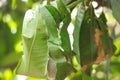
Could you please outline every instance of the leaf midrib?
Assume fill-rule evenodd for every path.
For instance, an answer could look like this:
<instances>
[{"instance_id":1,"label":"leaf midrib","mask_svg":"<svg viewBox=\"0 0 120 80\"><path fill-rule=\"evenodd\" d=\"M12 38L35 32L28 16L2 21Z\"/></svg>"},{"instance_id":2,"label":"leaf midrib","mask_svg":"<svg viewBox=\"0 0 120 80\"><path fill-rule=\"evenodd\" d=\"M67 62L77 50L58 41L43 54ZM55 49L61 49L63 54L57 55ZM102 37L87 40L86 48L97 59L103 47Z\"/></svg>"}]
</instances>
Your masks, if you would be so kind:
<instances>
[{"instance_id":1,"label":"leaf midrib","mask_svg":"<svg viewBox=\"0 0 120 80\"><path fill-rule=\"evenodd\" d=\"M36 32L37 34L36 30L35 30L35 34L34 32L32 43L30 49L28 53L29 56L28 59L29 57L28 62L28 73L30 69L30 63L32 51L32 49L34 45L36 37ZM38 27L38 19L37 17L37 21L35 26L36 28L35 29ZM38 13L37 10L36 12ZM38 14L37 15L38 17Z\"/></svg>"}]
</instances>

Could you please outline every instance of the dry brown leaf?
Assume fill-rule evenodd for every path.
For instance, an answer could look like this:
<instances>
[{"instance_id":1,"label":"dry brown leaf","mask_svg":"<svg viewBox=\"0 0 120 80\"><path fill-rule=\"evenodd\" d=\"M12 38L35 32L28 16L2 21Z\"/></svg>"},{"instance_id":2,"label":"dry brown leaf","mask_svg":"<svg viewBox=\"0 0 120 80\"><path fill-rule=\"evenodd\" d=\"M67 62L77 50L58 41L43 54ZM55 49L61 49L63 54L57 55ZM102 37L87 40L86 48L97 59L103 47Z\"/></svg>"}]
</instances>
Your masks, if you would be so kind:
<instances>
[{"instance_id":1,"label":"dry brown leaf","mask_svg":"<svg viewBox=\"0 0 120 80\"><path fill-rule=\"evenodd\" d=\"M97 28L96 27L95 32L94 39L95 37L95 43L97 47L97 57L95 61L93 62L96 64L100 63L101 62L110 58L111 56L111 51L109 50L106 52L104 52L102 44L100 37L101 33L99 29Z\"/></svg>"},{"instance_id":2,"label":"dry brown leaf","mask_svg":"<svg viewBox=\"0 0 120 80\"><path fill-rule=\"evenodd\" d=\"M101 36L101 32L99 28L95 28L94 32L95 30L94 39L95 43L97 47L97 58L95 59L96 60L88 64L86 64L82 66L82 70L85 72L87 71L89 67L87 66L91 65L92 67L92 64L98 64L105 60L109 59L111 56L111 51L109 50L106 52L104 52L102 44L100 37Z\"/></svg>"},{"instance_id":3,"label":"dry brown leaf","mask_svg":"<svg viewBox=\"0 0 120 80\"><path fill-rule=\"evenodd\" d=\"M104 60L104 56L103 51L102 43L100 39L101 32L100 31L97 27L95 30L94 40L95 38L95 43L97 47L97 57L95 61L93 62L95 63L99 63Z\"/></svg>"}]
</instances>

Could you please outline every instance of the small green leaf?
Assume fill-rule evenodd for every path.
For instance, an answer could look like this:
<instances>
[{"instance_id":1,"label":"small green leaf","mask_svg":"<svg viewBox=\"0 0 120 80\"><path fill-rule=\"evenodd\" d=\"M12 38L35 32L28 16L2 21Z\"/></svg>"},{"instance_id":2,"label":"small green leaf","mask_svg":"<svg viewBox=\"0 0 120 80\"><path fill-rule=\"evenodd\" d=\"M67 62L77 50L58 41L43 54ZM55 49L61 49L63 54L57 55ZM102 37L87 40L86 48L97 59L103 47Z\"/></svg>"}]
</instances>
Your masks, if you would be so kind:
<instances>
[{"instance_id":1,"label":"small green leaf","mask_svg":"<svg viewBox=\"0 0 120 80\"><path fill-rule=\"evenodd\" d=\"M111 4L113 15L120 24L120 0L110 0L111 2Z\"/></svg>"},{"instance_id":2,"label":"small green leaf","mask_svg":"<svg viewBox=\"0 0 120 80\"><path fill-rule=\"evenodd\" d=\"M60 15L61 13L61 18L64 19L67 17L68 18L70 18L70 14L69 13L67 9L62 0L57 0L57 5ZM68 12L68 16L67 14ZM71 20L72 19L70 19L70 20Z\"/></svg>"},{"instance_id":3,"label":"small green leaf","mask_svg":"<svg viewBox=\"0 0 120 80\"><path fill-rule=\"evenodd\" d=\"M47 38L48 34L46 25L44 20L41 15L41 10L40 12L41 8L39 6L35 11L31 19L27 21L26 16L29 16L29 14L26 14L25 17L23 24L23 34L22 32L23 38L23 53L24 53L22 57L21 61L18 66L16 70L16 73L29 76L36 77L41 78L39 77L44 77L46 75L47 71L48 56L49 50L48 52ZM25 28L25 32L24 30ZM25 25L26 24L28 25Z\"/></svg>"},{"instance_id":4,"label":"small green leaf","mask_svg":"<svg viewBox=\"0 0 120 80\"><path fill-rule=\"evenodd\" d=\"M43 18L45 21L46 25L48 29L48 32L49 36L48 34L49 40L50 41L56 44L59 44L60 40L59 42L58 37L57 25L58 25L55 21L53 16L51 14L46 7L42 7L41 10L41 14Z\"/></svg>"},{"instance_id":5,"label":"small green leaf","mask_svg":"<svg viewBox=\"0 0 120 80\"><path fill-rule=\"evenodd\" d=\"M69 24L71 20L71 18L70 14L67 9L65 5L63 4L62 0L57 0L57 3L58 9L61 15L61 17L63 21L63 23L60 34L61 37L62 47L64 50L66 55L68 56L70 56L71 52L71 48L69 36L67 29ZM69 55L68 54L69 52Z\"/></svg>"},{"instance_id":6,"label":"small green leaf","mask_svg":"<svg viewBox=\"0 0 120 80\"><path fill-rule=\"evenodd\" d=\"M65 51L62 51L59 45L54 44L50 42L48 43L49 47L49 56L54 60L56 61L54 62L65 62L66 61L64 55L63 56L64 52Z\"/></svg>"},{"instance_id":7,"label":"small green leaf","mask_svg":"<svg viewBox=\"0 0 120 80\"><path fill-rule=\"evenodd\" d=\"M79 35L81 27L81 26L84 16L85 11L85 7L84 7L83 3L81 3L78 9L78 10L75 22L75 28L73 34L74 41L73 46L73 51L77 54L77 58L80 54L78 53L80 53L79 48L79 37L80 33ZM79 57L78 60L80 60Z\"/></svg>"},{"instance_id":8,"label":"small green leaf","mask_svg":"<svg viewBox=\"0 0 120 80\"><path fill-rule=\"evenodd\" d=\"M61 19L60 14L56 8L50 5L47 5L45 6L47 9L51 14L55 21L58 26L56 27L58 27L61 21Z\"/></svg>"}]
</instances>

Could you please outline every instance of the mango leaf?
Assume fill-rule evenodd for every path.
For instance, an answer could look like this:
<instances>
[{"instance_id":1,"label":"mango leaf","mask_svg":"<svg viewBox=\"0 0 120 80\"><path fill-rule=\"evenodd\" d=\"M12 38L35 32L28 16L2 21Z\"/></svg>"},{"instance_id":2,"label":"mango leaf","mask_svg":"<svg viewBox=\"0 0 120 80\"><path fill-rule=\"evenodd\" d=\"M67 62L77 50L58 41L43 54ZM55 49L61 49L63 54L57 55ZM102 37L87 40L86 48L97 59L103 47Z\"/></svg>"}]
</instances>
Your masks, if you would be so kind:
<instances>
[{"instance_id":1,"label":"mango leaf","mask_svg":"<svg viewBox=\"0 0 120 80\"><path fill-rule=\"evenodd\" d=\"M60 22L59 18L57 19L56 17L57 14L58 16L58 12L55 13L56 15L52 15L54 14L54 12L50 12L55 10L56 9L52 6L46 6L42 8L41 7L41 12L42 16L45 21L46 25L48 29L49 37L48 42L50 57L57 61L57 62L63 59L64 61L64 56L62 51L60 47L61 46L61 42L58 32L57 28L58 30L58 26ZM49 10L50 8L51 10L51 11ZM57 21L56 23L56 19Z\"/></svg>"},{"instance_id":2,"label":"mango leaf","mask_svg":"<svg viewBox=\"0 0 120 80\"><path fill-rule=\"evenodd\" d=\"M63 23L60 34L61 37L62 47L64 49L65 53L65 55L69 56L70 56L71 52L71 48L69 36L67 29L68 26L71 20L71 18L70 14L62 1L63 0L57 0L57 6L59 11L61 15L61 17L63 21ZM69 55L68 54L69 52Z\"/></svg>"},{"instance_id":3,"label":"mango leaf","mask_svg":"<svg viewBox=\"0 0 120 80\"><path fill-rule=\"evenodd\" d=\"M79 44L80 48L80 58L83 70L87 72L88 73L90 73L91 70L90 69L92 64L95 64L93 63L97 64L105 60L110 58L110 56L114 53L115 49L115 48L113 44L112 39L109 37L107 29L106 20L106 19L103 13L102 14L98 20L94 14L94 9L91 7L89 7L85 14L85 16L81 27L80 34L80 40Z\"/></svg>"},{"instance_id":4,"label":"mango leaf","mask_svg":"<svg viewBox=\"0 0 120 80\"><path fill-rule=\"evenodd\" d=\"M41 14L43 18L45 21L46 25L48 29L49 37L49 41L50 41L55 44L60 44L60 40L58 36L57 25L58 25L55 21L53 16L51 14L46 7L42 7L41 10Z\"/></svg>"},{"instance_id":5,"label":"mango leaf","mask_svg":"<svg viewBox=\"0 0 120 80\"><path fill-rule=\"evenodd\" d=\"M48 43L49 47L49 56L54 60L56 61L54 62L65 62L66 61L64 55L64 51L61 50L60 46L57 45L50 42Z\"/></svg>"},{"instance_id":6,"label":"mango leaf","mask_svg":"<svg viewBox=\"0 0 120 80\"><path fill-rule=\"evenodd\" d=\"M85 7L84 7L83 3L81 3L78 9L77 16L76 14L75 26L73 34L74 41L73 44L73 51L77 54L78 60L80 60L78 56L80 55L79 52L80 54L79 47L79 35L81 26L84 16L85 11Z\"/></svg>"},{"instance_id":7,"label":"mango leaf","mask_svg":"<svg viewBox=\"0 0 120 80\"><path fill-rule=\"evenodd\" d=\"M22 35L27 37L30 38L34 35L36 27L32 27L34 26L30 24L37 24L37 21L35 20L36 14L35 16L35 11L33 10L28 10L25 15L23 23L22 34ZM29 25L29 29L28 27ZM30 17L29 18L29 16L30 16Z\"/></svg>"},{"instance_id":8,"label":"mango leaf","mask_svg":"<svg viewBox=\"0 0 120 80\"><path fill-rule=\"evenodd\" d=\"M39 7L37 7L35 11L31 11L29 14L27 13L26 12L23 24L23 30L22 34L23 40L23 53L24 53L22 57L21 61L16 69L16 73L20 74L34 77L39 77L37 78L43 77L45 76L47 72L47 68L48 58L49 57L48 54L49 53L48 48L47 42L48 36L47 28L44 20L41 15L41 8Z\"/></svg>"},{"instance_id":9,"label":"mango leaf","mask_svg":"<svg viewBox=\"0 0 120 80\"><path fill-rule=\"evenodd\" d=\"M115 46L114 46L112 38L110 37L108 33L107 26L104 13L102 13L98 21L101 32L101 36L100 36L103 48L105 56L106 56L105 59L111 58L110 57L115 51Z\"/></svg>"},{"instance_id":10,"label":"mango leaf","mask_svg":"<svg viewBox=\"0 0 120 80\"><path fill-rule=\"evenodd\" d=\"M91 4L87 10L86 10L82 24L80 30L79 42L80 54L80 60L83 70L85 71L89 68L91 68L89 66L93 63L97 56L96 51L97 51L97 47L94 40L94 31L97 26L95 18L94 10Z\"/></svg>"},{"instance_id":11,"label":"mango leaf","mask_svg":"<svg viewBox=\"0 0 120 80\"><path fill-rule=\"evenodd\" d=\"M63 63L57 63L57 70L56 79L54 80L63 80L69 75L71 75L69 74L75 71L75 70L72 65L66 62L61 62Z\"/></svg>"},{"instance_id":12,"label":"mango leaf","mask_svg":"<svg viewBox=\"0 0 120 80\"><path fill-rule=\"evenodd\" d=\"M119 11L120 7L120 0L110 0L112 9L113 15L115 18L119 23L120 25L120 15L119 17L120 13L120 9Z\"/></svg>"},{"instance_id":13,"label":"mango leaf","mask_svg":"<svg viewBox=\"0 0 120 80\"><path fill-rule=\"evenodd\" d=\"M46 7L49 12L50 12L56 23L57 27L58 27L61 21L61 19L60 14L56 8L50 5L46 5L45 7Z\"/></svg>"}]
</instances>

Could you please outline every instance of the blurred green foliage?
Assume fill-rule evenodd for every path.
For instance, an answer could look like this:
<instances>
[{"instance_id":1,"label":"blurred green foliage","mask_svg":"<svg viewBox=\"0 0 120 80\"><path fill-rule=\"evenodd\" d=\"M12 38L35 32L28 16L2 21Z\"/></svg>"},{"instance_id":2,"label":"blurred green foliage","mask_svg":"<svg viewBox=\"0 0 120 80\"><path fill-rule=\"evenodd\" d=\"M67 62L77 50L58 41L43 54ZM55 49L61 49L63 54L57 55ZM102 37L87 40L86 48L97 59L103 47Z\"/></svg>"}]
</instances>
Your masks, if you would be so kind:
<instances>
[{"instance_id":1,"label":"blurred green foliage","mask_svg":"<svg viewBox=\"0 0 120 80\"><path fill-rule=\"evenodd\" d=\"M29 9L33 7L37 4L38 4L43 0L0 0L0 80L14 80L15 79L15 75L13 74L13 70L15 67L18 61L21 58L22 52L21 33L22 29L22 24L25 12ZM101 66L97 67L96 66L98 65L93 65L93 74L92 78L95 80L120 80L120 68L119 70L120 64L120 38L119 34L120 34L120 30L117 30L115 29L114 32L112 30L116 27L112 27L111 29L112 36L117 31L118 33L114 35L115 39L114 38L114 43L117 49L115 54L111 57L111 59L103 63L99 64ZM81 78L80 75L85 76L83 80L89 80L89 77L81 72L77 72L76 74L70 74L72 75L68 76L68 80L79 80ZM77 70L78 68L78 64L75 59L74 61L73 59L74 66ZM27 78L30 80L42 80L44 79ZM64 0L66 4L67 4L67 0L65 0ZM119 28L117 29L120 29L120 25ZM108 15L107 15L108 17L110 16ZM69 1L71 0L68 0ZM116 36L118 37L115 37Z\"/></svg>"}]
</instances>

